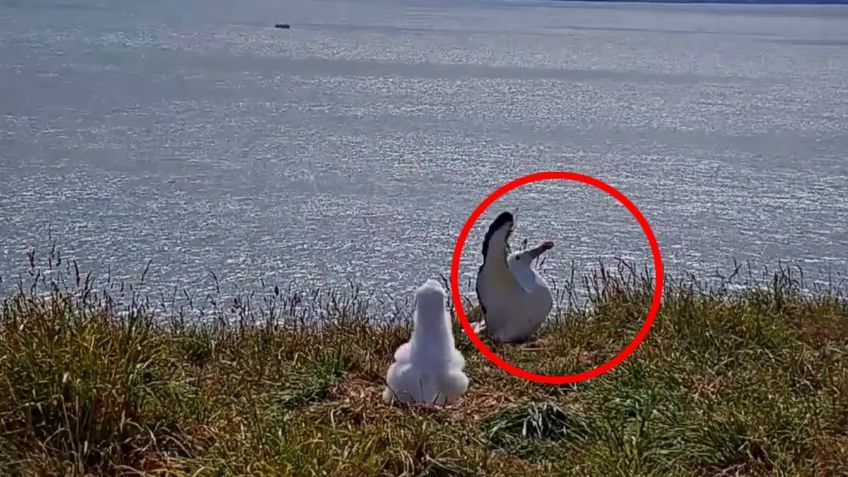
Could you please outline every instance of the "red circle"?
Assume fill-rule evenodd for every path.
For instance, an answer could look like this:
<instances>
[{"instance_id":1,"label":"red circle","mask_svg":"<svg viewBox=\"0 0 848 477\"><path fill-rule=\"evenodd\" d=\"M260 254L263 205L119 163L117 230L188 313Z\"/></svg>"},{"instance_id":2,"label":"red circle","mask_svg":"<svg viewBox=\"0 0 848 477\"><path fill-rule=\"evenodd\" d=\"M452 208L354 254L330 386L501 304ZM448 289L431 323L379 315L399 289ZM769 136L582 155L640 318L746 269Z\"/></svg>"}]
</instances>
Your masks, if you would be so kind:
<instances>
[{"instance_id":1,"label":"red circle","mask_svg":"<svg viewBox=\"0 0 848 477\"><path fill-rule=\"evenodd\" d=\"M663 284L663 263L658 243L648 222L637 207L623 194L613 187L594 177L566 171L548 171L530 174L511 181L496 190L482 201L469 216L458 237L452 259L450 283L452 296L459 320L465 332L477 348L493 363L510 374L533 382L559 385L580 382L596 377L614 368L635 351L648 334L661 305ZM541 375L522 370L503 360L490 350L474 332L463 308L459 287L459 265L461 253L471 229L483 212L498 199L512 190L531 183L546 180L564 180L580 182L594 187L607 193L623 204L637 220L648 240L652 253L655 271L655 289L650 309L643 325L632 341L617 355L608 361L592 369L576 374L557 376Z\"/></svg>"}]
</instances>

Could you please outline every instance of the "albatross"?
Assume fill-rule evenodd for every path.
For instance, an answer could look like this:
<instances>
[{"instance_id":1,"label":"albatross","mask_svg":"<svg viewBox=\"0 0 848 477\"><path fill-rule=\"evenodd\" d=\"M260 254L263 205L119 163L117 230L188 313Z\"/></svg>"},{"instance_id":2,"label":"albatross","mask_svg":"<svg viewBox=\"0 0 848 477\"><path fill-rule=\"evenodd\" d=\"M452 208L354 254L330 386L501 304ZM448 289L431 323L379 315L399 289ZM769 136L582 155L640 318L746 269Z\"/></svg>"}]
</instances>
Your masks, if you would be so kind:
<instances>
[{"instance_id":1,"label":"albatross","mask_svg":"<svg viewBox=\"0 0 848 477\"><path fill-rule=\"evenodd\" d=\"M554 246L553 242L546 241L531 249L511 253L509 239L514 229L516 221L510 212L503 212L494 219L484 237L482 249L483 263L479 268L476 281L476 293L483 315L483 321L475 323L475 332L485 333L497 341L506 342L525 342L541 327L553 307L553 300L551 292L543 277L532 266L532 262Z\"/></svg>"},{"instance_id":2,"label":"albatross","mask_svg":"<svg viewBox=\"0 0 848 477\"><path fill-rule=\"evenodd\" d=\"M403 403L413 402L429 404L447 404L455 402L468 388L469 381L463 370L465 363L464 357L455 347L455 343L450 324L450 317L446 309L446 292L440 283L433 279L429 279L415 291L415 311L413 319L413 332L410 340L399 347L394 354L394 361L388 369L386 380L387 386L383 394L384 401L389 404L396 400Z\"/></svg>"}]
</instances>

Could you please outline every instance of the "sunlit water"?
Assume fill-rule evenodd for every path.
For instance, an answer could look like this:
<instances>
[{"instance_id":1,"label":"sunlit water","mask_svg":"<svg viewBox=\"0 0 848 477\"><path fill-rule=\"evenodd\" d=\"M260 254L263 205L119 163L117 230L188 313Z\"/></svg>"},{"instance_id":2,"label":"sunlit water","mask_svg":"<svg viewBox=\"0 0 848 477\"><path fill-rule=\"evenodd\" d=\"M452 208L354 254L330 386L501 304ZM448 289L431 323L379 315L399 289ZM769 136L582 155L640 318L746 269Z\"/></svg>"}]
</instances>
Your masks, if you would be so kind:
<instances>
[{"instance_id":1,"label":"sunlit water","mask_svg":"<svg viewBox=\"0 0 848 477\"><path fill-rule=\"evenodd\" d=\"M261 282L331 287L353 281L370 290L406 295L427 278L447 273L457 233L476 204L503 182L537 170L568 170L592 175L618 188L639 206L657 234L668 271L704 273L745 260L770 266L787 259L813 273L847 270L848 244L848 9L840 7L670 6L518 2L218 0L4 0L0 2L0 267L7 287L25 266L25 250L57 240L65 255L102 274L111 269L113 277L137 279L151 259L147 280L162 289L211 287L211 270L228 286L252 287ZM611 198L584 185L550 182L519 189L484 215L487 222L501 209L519 207L518 239L556 241L545 268L552 279L565 279L573 264L579 269L616 257L640 261L650 258L647 244L634 219ZM485 222L474 229L463 257L463 281L474 274ZM291 23L290 31L272 28L275 22Z\"/></svg>"}]
</instances>

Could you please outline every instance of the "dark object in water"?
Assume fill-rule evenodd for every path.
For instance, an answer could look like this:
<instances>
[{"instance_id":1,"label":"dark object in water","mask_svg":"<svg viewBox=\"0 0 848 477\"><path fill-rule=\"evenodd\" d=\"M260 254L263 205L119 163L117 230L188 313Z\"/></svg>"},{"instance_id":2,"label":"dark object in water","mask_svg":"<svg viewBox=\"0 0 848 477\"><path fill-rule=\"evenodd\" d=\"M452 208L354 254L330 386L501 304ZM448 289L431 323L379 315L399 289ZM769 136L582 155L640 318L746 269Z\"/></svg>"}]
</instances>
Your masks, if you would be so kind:
<instances>
[{"instance_id":1,"label":"dark object in water","mask_svg":"<svg viewBox=\"0 0 848 477\"><path fill-rule=\"evenodd\" d=\"M276 25L275 23L275 28L284 29L290 29L290 25L288 24L277 23Z\"/></svg>"}]
</instances>

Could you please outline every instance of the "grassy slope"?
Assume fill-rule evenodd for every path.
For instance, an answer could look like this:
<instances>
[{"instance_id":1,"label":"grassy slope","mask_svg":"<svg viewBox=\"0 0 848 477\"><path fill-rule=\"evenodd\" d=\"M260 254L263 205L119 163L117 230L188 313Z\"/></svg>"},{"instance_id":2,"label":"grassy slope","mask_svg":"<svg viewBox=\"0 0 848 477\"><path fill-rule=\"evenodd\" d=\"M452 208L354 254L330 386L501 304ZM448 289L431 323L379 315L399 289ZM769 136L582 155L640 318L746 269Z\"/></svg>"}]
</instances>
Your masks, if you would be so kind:
<instances>
[{"instance_id":1,"label":"grassy slope","mask_svg":"<svg viewBox=\"0 0 848 477\"><path fill-rule=\"evenodd\" d=\"M384 406L380 400L381 383L394 349L409 337L404 325L377 325L349 315L321 329L299 326L277 315L251 326L205 327L155 324L143 314L116 317L101 298L74 298L58 293L49 302L27 294L8 300L0 316L0 475L319 475L342 476L393 475L513 475L659 476L766 475L809 476L846 475L848 464L848 302L829 293L804 299L780 279L766 290L698 292L694 287L679 284L669 291L649 339L624 364L600 378L574 386L553 387L521 382L488 363L457 328L457 343L467 358L471 387L461 403L445 408ZM494 346L499 354L535 372L554 373L584 370L614 355L634 334L647 308L649 287L617 283L595 296L595 312L567 314L549 327L538 342L522 346Z\"/></svg>"}]
</instances>

